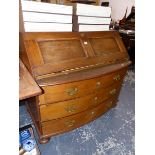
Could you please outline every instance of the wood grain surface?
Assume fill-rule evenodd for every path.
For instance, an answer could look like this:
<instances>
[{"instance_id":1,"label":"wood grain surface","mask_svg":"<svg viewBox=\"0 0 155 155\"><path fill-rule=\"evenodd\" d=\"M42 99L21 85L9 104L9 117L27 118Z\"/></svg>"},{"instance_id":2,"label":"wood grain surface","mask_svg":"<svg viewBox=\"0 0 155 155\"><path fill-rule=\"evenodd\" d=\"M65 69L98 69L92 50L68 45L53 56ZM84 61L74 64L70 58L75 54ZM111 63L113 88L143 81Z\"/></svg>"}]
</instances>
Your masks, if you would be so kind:
<instances>
[{"instance_id":1,"label":"wood grain surface","mask_svg":"<svg viewBox=\"0 0 155 155\"><path fill-rule=\"evenodd\" d=\"M20 59L19 61L19 68L20 66L19 71L19 98L20 100L28 98L33 96L40 95L42 91L41 90L40 88L34 80L30 73L29 72L26 68L22 61Z\"/></svg>"}]
</instances>

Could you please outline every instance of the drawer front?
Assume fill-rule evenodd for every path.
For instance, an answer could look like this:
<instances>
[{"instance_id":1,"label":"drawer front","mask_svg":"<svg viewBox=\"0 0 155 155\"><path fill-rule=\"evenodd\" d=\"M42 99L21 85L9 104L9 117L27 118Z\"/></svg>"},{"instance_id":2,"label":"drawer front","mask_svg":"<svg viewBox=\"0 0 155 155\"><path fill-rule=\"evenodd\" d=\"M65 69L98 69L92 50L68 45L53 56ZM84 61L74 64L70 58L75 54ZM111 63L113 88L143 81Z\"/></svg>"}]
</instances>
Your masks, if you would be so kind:
<instances>
[{"instance_id":1,"label":"drawer front","mask_svg":"<svg viewBox=\"0 0 155 155\"><path fill-rule=\"evenodd\" d=\"M61 133L74 129L83 125L91 121L100 116L104 113L109 109L115 105L117 100L116 98L112 98L114 99L107 100L103 103L94 108L91 109L87 111L85 111L81 113L60 119L56 119L51 121L43 122L42 125L42 129L43 135L53 135Z\"/></svg>"},{"instance_id":2,"label":"drawer front","mask_svg":"<svg viewBox=\"0 0 155 155\"><path fill-rule=\"evenodd\" d=\"M84 96L91 93L99 90L103 88L105 88L122 80L126 72L126 70L119 70L121 71L114 72L110 74L87 80L80 81L66 84L51 86L42 87L44 91L44 95L45 101L46 104L54 102L62 101L72 99L78 97ZM39 104L45 104L43 103L39 102L41 103Z\"/></svg>"},{"instance_id":3,"label":"drawer front","mask_svg":"<svg viewBox=\"0 0 155 155\"><path fill-rule=\"evenodd\" d=\"M110 98L119 94L120 86L121 88L121 83L119 82L107 88L101 89L95 93L89 95L74 99L61 102L53 103L45 105L41 105L40 107L40 111L41 121L45 121L53 119L55 119L67 116L81 112L92 107L96 106L109 98Z\"/></svg>"}]
</instances>

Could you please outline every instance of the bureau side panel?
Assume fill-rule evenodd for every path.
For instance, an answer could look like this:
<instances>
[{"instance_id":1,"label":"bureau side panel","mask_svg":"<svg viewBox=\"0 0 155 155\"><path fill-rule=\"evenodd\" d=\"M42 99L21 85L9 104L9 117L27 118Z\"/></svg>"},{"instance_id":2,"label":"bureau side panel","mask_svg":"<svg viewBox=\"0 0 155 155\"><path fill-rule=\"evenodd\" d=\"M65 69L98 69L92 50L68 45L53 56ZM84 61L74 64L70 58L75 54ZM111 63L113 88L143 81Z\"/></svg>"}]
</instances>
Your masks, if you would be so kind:
<instances>
[{"instance_id":1,"label":"bureau side panel","mask_svg":"<svg viewBox=\"0 0 155 155\"><path fill-rule=\"evenodd\" d=\"M30 114L34 124L40 136L41 134L42 136L42 130L40 120L40 110L38 104L39 101L38 96L36 97L34 97L27 99L27 102L26 106L27 104L27 109Z\"/></svg>"}]
</instances>

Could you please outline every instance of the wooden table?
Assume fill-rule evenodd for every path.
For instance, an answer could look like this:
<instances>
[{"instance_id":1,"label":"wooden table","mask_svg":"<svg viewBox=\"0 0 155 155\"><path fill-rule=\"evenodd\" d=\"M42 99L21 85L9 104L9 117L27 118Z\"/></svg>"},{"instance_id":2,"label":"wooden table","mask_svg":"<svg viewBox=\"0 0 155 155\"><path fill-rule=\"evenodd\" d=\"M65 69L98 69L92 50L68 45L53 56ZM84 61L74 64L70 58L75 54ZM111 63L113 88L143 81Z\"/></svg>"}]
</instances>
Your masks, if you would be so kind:
<instances>
[{"instance_id":1,"label":"wooden table","mask_svg":"<svg viewBox=\"0 0 155 155\"><path fill-rule=\"evenodd\" d=\"M33 78L25 66L21 60L19 60L19 99L21 100L31 97L36 96L41 94L42 92L40 88L34 80Z\"/></svg>"}]
</instances>

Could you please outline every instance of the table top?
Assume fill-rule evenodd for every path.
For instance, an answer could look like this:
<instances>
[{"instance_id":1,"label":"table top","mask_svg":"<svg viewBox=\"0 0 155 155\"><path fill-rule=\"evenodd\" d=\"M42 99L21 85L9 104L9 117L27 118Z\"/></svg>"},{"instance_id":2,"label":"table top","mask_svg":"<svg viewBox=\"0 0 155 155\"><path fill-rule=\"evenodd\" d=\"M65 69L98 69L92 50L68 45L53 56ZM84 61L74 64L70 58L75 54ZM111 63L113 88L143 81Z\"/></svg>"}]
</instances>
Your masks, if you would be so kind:
<instances>
[{"instance_id":1,"label":"table top","mask_svg":"<svg viewBox=\"0 0 155 155\"><path fill-rule=\"evenodd\" d=\"M21 100L35 96L40 95L42 92L40 88L35 81L25 66L21 60L19 60L19 99Z\"/></svg>"}]
</instances>

